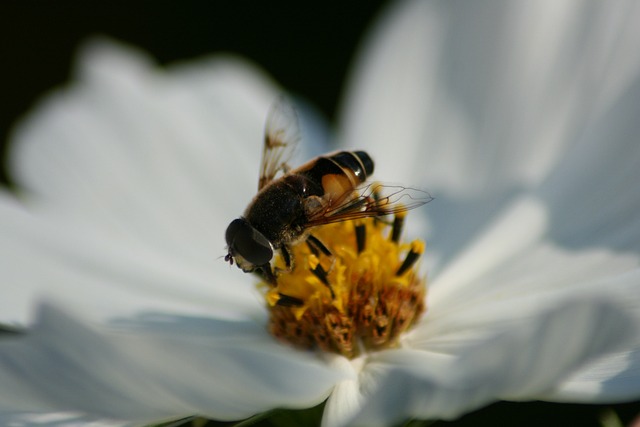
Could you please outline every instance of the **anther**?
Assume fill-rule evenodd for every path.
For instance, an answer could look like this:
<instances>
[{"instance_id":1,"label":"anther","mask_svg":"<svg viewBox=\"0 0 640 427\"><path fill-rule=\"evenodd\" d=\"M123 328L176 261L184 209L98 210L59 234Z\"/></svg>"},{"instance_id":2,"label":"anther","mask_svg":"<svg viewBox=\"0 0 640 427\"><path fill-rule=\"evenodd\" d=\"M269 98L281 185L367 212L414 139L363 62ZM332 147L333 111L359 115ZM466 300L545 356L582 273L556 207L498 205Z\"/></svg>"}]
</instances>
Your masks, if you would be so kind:
<instances>
[{"instance_id":1,"label":"anther","mask_svg":"<svg viewBox=\"0 0 640 427\"><path fill-rule=\"evenodd\" d=\"M366 243L366 229L364 224L357 224L359 225L355 225L356 241L358 255L364 251Z\"/></svg>"},{"instance_id":2,"label":"anther","mask_svg":"<svg viewBox=\"0 0 640 427\"><path fill-rule=\"evenodd\" d=\"M307 245L312 254L316 256L317 257L320 253L320 252L317 247L313 244L312 244L310 239L307 239L306 242Z\"/></svg>"},{"instance_id":3,"label":"anther","mask_svg":"<svg viewBox=\"0 0 640 427\"><path fill-rule=\"evenodd\" d=\"M382 205L381 204L381 197L380 188L382 188L378 185L375 185L372 190L372 197L374 204L374 205L379 212ZM375 216L373 221L377 224L381 221L379 216Z\"/></svg>"},{"instance_id":4,"label":"anther","mask_svg":"<svg viewBox=\"0 0 640 427\"><path fill-rule=\"evenodd\" d=\"M298 298L287 295L280 293L278 294L279 298L276 304L280 306L287 307L299 307L303 305L304 301Z\"/></svg>"},{"instance_id":5,"label":"anther","mask_svg":"<svg viewBox=\"0 0 640 427\"><path fill-rule=\"evenodd\" d=\"M398 243L403 230L404 224L404 220L406 215L405 211L400 213L396 214L394 218L390 240L395 243Z\"/></svg>"},{"instance_id":6,"label":"anther","mask_svg":"<svg viewBox=\"0 0 640 427\"><path fill-rule=\"evenodd\" d=\"M409 252L406 257L402 264L397 271L395 275L397 276L401 276L413 266L420 256L424 251L424 244L420 241L414 241Z\"/></svg>"},{"instance_id":7,"label":"anther","mask_svg":"<svg viewBox=\"0 0 640 427\"><path fill-rule=\"evenodd\" d=\"M328 279L327 274L322 265L318 264L315 268L311 269L311 272L325 285L329 288L331 295L332 299L335 299L335 294L333 289Z\"/></svg>"}]
</instances>

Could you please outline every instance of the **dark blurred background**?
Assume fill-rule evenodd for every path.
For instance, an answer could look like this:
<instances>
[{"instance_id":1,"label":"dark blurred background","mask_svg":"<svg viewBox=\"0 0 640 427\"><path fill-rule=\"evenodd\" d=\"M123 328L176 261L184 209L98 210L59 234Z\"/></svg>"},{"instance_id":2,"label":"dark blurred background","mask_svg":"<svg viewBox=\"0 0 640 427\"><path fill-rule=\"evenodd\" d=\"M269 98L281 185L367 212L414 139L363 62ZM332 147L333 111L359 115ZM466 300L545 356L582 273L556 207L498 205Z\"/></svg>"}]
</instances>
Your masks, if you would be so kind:
<instances>
[{"instance_id":1,"label":"dark blurred background","mask_svg":"<svg viewBox=\"0 0 640 427\"><path fill-rule=\"evenodd\" d=\"M386 2L379 0L360 2L325 1L316 5L288 2L210 1L194 2L145 1L127 2L120 1L78 3L61 1L51 2L9 0L0 2L0 128L3 154L11 126L23 114L48 90L67 81L78 45L92 35L105 35L141 47L163 64L195 57L218 51L234 52L249 58L260 65L288 90L306 98L318 107L328 118L332 118L348 65L364 30ZM5 183L7 178L3 168L0 175Z\"/></svg>"},{"instance_id":2,"label":"dark blurred background","mask_svg":"<svg viewBox=\"0 0 640 427\"><path fill-rule=\"evenodd\" d=\"M288 90L306 98L317 106L329 119L333 119L347 69L364 31L387 2L380 0L361 2L325 1L316 5L288 2L220 1L216 2L118 1L81 3L7 0L0 3L0 156L4 158L11 126L48 90L68 81L77 46L92 35L105 35L142 48L163 64L195 57L218 51L229 51L243 55L260 65ZM443 426L539 426L600 426L599 416L608 406L535 403L522 404L498 403L452 423L437 423ZM627 404L612 407L625 425L639 412L640 404ZM0 170L0 181L9 182L3 166Z\"/></svg>"}]
</instances>

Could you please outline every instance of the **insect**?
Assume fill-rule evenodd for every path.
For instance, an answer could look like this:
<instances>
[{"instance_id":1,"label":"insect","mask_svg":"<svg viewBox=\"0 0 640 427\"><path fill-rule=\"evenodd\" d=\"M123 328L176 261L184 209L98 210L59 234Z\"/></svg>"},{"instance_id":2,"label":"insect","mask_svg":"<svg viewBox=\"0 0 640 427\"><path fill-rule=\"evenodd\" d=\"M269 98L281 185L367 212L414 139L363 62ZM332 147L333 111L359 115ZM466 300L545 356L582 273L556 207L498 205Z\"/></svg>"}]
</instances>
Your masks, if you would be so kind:
<instances>
[{"instance_id":1,"label":"insect","mask_svg":"<svg viewBox=\"0 0 640 427\"><path fill-rule=\"evenodd\" d=\"M258 272L269 282L276 283L276 273L270 265L276 251L280 251L288 269L293 267L289 247L304 239L317 250L329 255L329 251L312 233L313 228L328 223L399 213L426 203L431 199L418 190L396 187L367 184L367 180L374 171L374 162L365 151L338 151L314 158L296 169L291 170L288 163L300 138L300 134L295 109L283 99L279 99L271 108L266 120L264 144L257 193L241 217L232 221L226 231L227 254L224 259L231 264L236 263L244 272ZM379 193L379 188L392 189L391 193L383 197Z\"/></svg>"}]
</instances>

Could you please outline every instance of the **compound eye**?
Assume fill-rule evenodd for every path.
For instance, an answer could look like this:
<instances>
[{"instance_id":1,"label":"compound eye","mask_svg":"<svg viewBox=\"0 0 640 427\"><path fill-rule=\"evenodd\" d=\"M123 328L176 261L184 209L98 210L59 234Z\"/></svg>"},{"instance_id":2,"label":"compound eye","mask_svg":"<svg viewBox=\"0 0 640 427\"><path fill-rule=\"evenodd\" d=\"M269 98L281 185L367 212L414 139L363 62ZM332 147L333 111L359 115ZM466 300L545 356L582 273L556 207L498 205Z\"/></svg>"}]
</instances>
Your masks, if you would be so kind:
<instances>
[{"instance_id":1,"label":"compound eye","mask_svg":"<svg viewBox=\"0 0 640 427\"><path fill-rule=\"evenodd\" d=\"M226 232L226 236L227 244L231 251L239 255L246 260L254 265L259 266L269 263L273 256L273 251L271 243L257 230L252 226L243 218L238 218L231 222Z\"/></svg>"}]
</instances>

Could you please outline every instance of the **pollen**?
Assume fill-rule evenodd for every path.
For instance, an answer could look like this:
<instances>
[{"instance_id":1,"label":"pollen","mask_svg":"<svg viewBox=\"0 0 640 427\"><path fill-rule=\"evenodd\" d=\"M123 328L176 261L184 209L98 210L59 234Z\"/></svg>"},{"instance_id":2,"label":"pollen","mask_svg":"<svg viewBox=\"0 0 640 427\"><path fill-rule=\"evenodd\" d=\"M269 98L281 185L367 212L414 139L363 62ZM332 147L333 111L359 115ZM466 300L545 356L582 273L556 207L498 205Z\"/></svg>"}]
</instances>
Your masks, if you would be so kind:
<instances>
[{"instance_id":1,"label":"pollen","mask_svg":"<svg viewBox=\"0 0 640 427\"><path fill-rule=\"evenodd\" d=\"M418 271L418 262L425 249L425 243L419 240L403 244L400 239L405 213L400 213L390 225L377 218L360 219L324 225L313 229L311 238L290 248L294 266L287 272L283 259L277 258L275 264L278 275L275 285L261 284L270 314L269 331L276 337L297 347L338 353L352 359L364 352L379 350L398 346L399 337L417 321L426 308L426 281Z\"/></svg>"}]
</instances>

